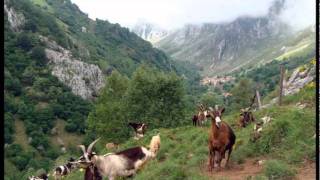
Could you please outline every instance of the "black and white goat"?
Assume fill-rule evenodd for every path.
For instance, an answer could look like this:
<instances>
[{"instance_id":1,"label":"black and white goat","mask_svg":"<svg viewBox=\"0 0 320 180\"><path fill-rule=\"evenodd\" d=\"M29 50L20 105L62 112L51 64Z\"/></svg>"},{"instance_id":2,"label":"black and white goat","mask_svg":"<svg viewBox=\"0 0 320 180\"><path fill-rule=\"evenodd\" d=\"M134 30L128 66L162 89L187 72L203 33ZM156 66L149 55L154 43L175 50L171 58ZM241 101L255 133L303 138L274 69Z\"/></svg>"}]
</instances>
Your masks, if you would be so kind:
<instances>
[{"instance_id":1,"label":"black and white goat","mask_svg":"<svg viewBox=\"0 0 320 180\"><path fill-rule=\"evenodd\" d=\"M134 129L135 133L134 139L138 140L139 139L143 137L145 133L147 126L145 123L134 123L130 122L129 125Z\"/></svg>"},{"instance_id":2,"label":"black and white goat","mask_svg":"<svg viewBox=\"0 0 320 180\"><path fill-rule=\"evenodd\" d=\"M71 171L77 167L76 162L75 164L75 160L74 158L70 158L66 164L56 167L54 172L53 175L55 178L55 180L61 179L63 176L67 176Z\"/></svg>"},{"instance_id":3,"label":"black and white goat","mask_svg":"<svg viewBox=\"0 0 320 180\"><path fill-rule=\"evenodd\" d=\"M33 176L27 178L30 180L48 180L48 175L44 173L38 176Z\"/></svg>"},{"instance_id":4,"label":"black and white goat","mask_svg":"<svg viewBox=\"0 0 320 180\"><path fill-rule=\"evenodd\" d=\"M142 146L130 148L116 153L109 153L105 155L97 155L91 150L95 144L99 139L95 140L89 145L87 151L84 145L79 146L83 152L83 156L79 157L78 163L82 165L87 167L85 176L85 180L89 180L89 179L97 174L100 176L109 178L109 180L113 180L119 176L125 177L134 175L137 171L139 169L150 159L154 158L159 150L160 146L160 134L153 136L148 149ZM88 170L88 167L91 167L91 171Z\"/></svg>"}]
</instances>

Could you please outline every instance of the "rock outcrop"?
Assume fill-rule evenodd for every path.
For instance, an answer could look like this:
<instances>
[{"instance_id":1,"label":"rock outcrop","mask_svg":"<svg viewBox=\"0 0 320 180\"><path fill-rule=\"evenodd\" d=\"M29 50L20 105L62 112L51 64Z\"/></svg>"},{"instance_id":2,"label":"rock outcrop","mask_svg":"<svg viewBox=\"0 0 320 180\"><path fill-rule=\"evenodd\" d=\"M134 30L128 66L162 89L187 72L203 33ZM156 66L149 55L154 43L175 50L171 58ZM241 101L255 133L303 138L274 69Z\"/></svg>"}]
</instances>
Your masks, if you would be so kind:
<instances>
[{"instance_id":1,"label":"rock outcrop","mask_svg":"<svg viewBox=\"0 0 320 180\"><path fill-rule=\"evenodd\" d=\"M301 67L296 68L291 75L288 80L289 81L285 81L284 84L283 95L286 96L291 95L297 93L304 87L308 84L315 80L316 74L315 75L316 71L315 66L314 64L313 66L305 68L304 70L301 70ZM260 108L265 108L270 106L278 102L278 97L274 98L268 103Z\"/></svg>"},{"instance_id":2,"label":"rock outcrop","mask_svg":"<svg viewBox=\"0 0 320 180\"><path fill-rule=\"evenodd\" d=\"M105 84L104 77L101 70L97 65L89 64L74 58L70 51L58 45L56 42L49 40L46 37L40 36L40 40L46 43L46 47L45 52L52 70L52 75L56 76L57 78L67 86L70 87L73 93L80 96L84 99L92 99L98 95L100 90Z\"/></svg>"},{"instance_id":3,"label":"rock outcrop","mask_svg":"<svg viewBox=\"0 0 320 180\"><path fill-rule=\"evenodd\" d=\"M164 37L168 35L168 31L156 25L150 23L144 22L139 22L130 30L145 40L151 42L151 43L155 43L159 41L164 38Z\"/></svg>"},{"instance_id":4,"label":"rock outcrop","mask_svg":"<svg viewBox=\"0 0 320 180\"><path fill-rule=\"evenodd\" d=\"M4 11L7 15L8 21L10 25L10 28L14 31L19 31L22 26L23 26L25 22L25 18L23 14L16 12L13 8L8 6L8 0L5 0L4 3Z\"/></svg>"},{"instance_id":5,"label":"rock outcrop","mask_svg":"<svg viewBox=\"0 0 320 180\"><path fill-rule=\"evenodd\" d=\"M311 67L313 68L308 68L303 71L300 71L300 68L297 68L293 73L289 79L284 85L284 96L290 95L295 93L299 92L301 88L302 88L306 85L314 80L315 76L315 67Z\"/></svg>"}]
</instances>

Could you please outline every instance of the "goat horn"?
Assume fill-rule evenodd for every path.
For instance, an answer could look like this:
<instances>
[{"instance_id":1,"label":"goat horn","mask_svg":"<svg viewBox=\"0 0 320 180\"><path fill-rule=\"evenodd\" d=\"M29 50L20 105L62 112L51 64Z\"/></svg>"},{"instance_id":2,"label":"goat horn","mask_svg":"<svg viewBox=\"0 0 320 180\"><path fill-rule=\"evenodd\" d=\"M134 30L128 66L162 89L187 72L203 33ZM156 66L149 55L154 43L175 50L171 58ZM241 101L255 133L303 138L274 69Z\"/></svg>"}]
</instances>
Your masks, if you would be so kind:
<instances>
[{"instance_id":1,"label":"goat horn","mask_svg":"<svg viewBox=\"0 0 320 180\"><path fill-rule=\"evenodd\" d=\"M81 149L86 160L89 161L89 159L87 153L85 149L85 146L83 145L79 145L77 146Z\"/></svg>"},{"instance_id":2,"label":"goat horn","mask_svg":"<svg viewBox=\"0 0 320 180\"><path fill-rule=\"evenodd\" d=\"M218 110L219 109L217 104L216 106L215 104L215 110Z\"/></svg>"},{"instance_id":3,"label":"goat horn","mask_svg":"<svg viewBox=\"0 0 320 180\"><path fill-rule=\"evenodd\" d=\"M97 139L90 144L87 149L87 152L89 153L93 152L92 151L93 146L97 143L98 140L99 142L100 138L99 138Z\"/></svg>"}]
</instances>

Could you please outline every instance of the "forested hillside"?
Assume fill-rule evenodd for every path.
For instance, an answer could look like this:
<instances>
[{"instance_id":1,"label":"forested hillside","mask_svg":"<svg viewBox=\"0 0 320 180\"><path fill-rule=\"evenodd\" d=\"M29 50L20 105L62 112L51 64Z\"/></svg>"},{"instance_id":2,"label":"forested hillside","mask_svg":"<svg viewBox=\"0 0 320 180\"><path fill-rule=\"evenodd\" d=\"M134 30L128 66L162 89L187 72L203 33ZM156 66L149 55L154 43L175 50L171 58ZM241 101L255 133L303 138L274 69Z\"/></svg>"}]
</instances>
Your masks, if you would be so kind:
<instances>
[{"instance_id":1,"label":"forested hillside","mask_svg":"<svg viewBox=\"0 0 320 180\"><path fill-rule=\"evenodd\" d=\"M181 94L176 103L184 108L187 101L193 102L195 98L185 98L185 91L192 92L196 94L202 91L198 82L199 76L196 72L175 64L161 51L153 48L151 44L117 24L112 24L107 21L97 19L93 21L69 0L34 0L30 1L14 0L6 0L4 21L5 29L4 49L5 57L4 109L5 113L5 168L6 179L20 179L28 170L35 171L39 169L50 170L54 165L54 161L62 154L78 153L75 146L85 140L89 141L95 134L86 133L88 127L87 118L90 111L94 112L95 102L103 97L105 89L97 100L101 90L105 85L106 78L114 73L126 79L130 79L138 67L142 65L153 69L157 75L153 78L159 78L158 83L170 83L170 78L163 75L172 71L173 85ZM180 75L184 74L184 80L180 79L176 74ZM126 138L129 134L129 128L124 133ZM157 83L152 78L151 83ZM128 119L122 119L124 124ZM182 123L169 125L174 126ZM129 87L129 83L124 85ZM180 116L185 117L184 113Z\"/></svg>"}]
</instances>

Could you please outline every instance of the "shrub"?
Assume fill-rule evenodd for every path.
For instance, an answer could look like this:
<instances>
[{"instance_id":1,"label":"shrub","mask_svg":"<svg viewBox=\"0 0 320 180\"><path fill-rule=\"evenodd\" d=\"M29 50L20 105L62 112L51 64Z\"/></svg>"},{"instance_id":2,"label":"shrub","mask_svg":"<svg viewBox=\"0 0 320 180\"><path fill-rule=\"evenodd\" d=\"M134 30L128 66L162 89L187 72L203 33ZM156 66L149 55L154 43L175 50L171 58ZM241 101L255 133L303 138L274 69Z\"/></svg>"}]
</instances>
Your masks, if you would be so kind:
<instances>
[{"instance_id":1,"label":"shrub","mask_svg":"<svg viewBox=\"0 0 320 180\"><path fill-rule=\"evenodd\" d=\"M47 61L47 58L43 47L41 46L37 46L32 49L31 57L36 60L36 65L41 66L41 67L45 65L46 65Z\"/></svg>"},{"instance_id":2,"label":"shrub","mask_svg":"<svg viewBox=\"0 0 320 180\"><path fill-rule=\"evenodd\" d=\"M4 137L5 143L11 143L13 142L13 138L12 136L14 133L14 119L12 114L10 113L5 113L4 118Z\"/></svg>"},{"instance_id":3,"label":"shrub","mask_svg":"<svg viewBox=\"0 0 320 180\"><path fill-rule=\"evenodd\" d=\"M21 48L25 50L26 51L28 51L33 47L31 38L28 34L24 33L22 33L18 35L16 41L16 45Z\"/></svg>"},{"instance_id":4,"label":"shrub","mask_svg":"<svg viewBox=\"0 0 320 180\"><path fill-rule=\"evenodd\" d=\"M277 160L270 160L266 162L264 169L264 173L268 178L268 179L272 180L281 179L285 180L286 179L292 179L295 175L296 174L295 170L291 169L287 164L281 161Z\"/></svg>"}]
</instances>

